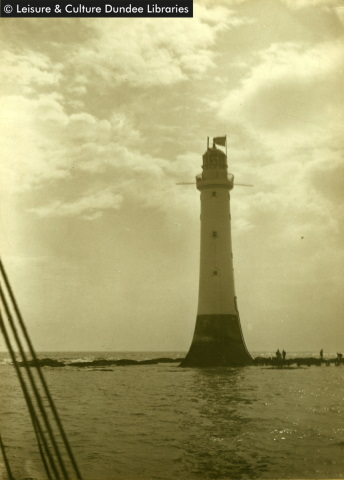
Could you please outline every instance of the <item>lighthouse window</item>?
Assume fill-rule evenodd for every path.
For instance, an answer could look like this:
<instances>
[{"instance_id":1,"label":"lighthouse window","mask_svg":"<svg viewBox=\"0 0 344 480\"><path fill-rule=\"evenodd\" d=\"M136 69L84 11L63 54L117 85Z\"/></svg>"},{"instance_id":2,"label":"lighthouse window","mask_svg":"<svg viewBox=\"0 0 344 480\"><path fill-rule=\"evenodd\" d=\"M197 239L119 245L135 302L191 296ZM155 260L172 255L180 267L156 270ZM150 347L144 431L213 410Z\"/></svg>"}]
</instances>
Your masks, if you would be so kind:
<instances>
[{"instance_id":1,"label":"lighthouse window","mask_svg":"<svg viewBox=\"0 0 344 480\"><path fill-rule=\"evenodd\" d=\"M213 273L214 276L217 276L218 275L218 271L216 270L214 270Z\"/></svg>"},{"instance_id":2,"label":"lighthouse window","mask_svg":"<svg viewBox=\"0 0 344 480\"><path fill-rule=\"evenodd\" d=\"M212 193L212 197L216 197L216 191L213 191Z\"/></svg>"},{"instance_id":3,"label":"lighthouse window","mask_svg":"<svg viewBox=\"0 0 344 480\"><path fill-rule=\"evenodd\" d=\"M217 237L217 231L213 231L212 234L213 237Z\"/></svg>"}]
</instances>

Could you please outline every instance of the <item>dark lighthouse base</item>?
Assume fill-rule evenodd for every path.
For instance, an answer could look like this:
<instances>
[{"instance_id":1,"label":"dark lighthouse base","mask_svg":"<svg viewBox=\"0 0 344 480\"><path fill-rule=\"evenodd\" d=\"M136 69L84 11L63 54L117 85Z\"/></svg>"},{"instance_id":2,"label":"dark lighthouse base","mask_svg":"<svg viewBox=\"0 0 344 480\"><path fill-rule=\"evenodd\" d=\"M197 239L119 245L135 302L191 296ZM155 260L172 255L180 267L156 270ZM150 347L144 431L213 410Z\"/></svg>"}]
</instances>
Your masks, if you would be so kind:
<instances>
[{"instance_id":1,"label":"dark lighthouse base","mask_svg":"<svg viewBox=\"0 0 344 480\"><path fill-rule=\"evenodd\" d=\"M243 366L253 364L253 360L246 348L241 329L240 320L238 315L198 315L197 318L193 340L189 351L187 355L180 365L182 367L211 367L234 366Z\"/></svg>"}]
</instances>

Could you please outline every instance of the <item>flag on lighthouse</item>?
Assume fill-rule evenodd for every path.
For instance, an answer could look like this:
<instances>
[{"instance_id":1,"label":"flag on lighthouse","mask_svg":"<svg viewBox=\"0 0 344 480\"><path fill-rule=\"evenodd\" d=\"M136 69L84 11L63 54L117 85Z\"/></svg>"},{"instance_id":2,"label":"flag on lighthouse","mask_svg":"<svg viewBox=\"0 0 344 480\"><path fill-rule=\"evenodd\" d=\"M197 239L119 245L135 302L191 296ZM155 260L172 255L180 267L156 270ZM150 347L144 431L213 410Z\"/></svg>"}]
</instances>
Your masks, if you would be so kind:
<instances>
[{"instance_id":1,"label":"flag on lighthouse","mask_svg":"<svg viewBox=\"0 0 344 480\"><path fill-rule=\"evenodd\" d=\"M221 136L223 137L214 137L213 140L214 144L216 144L222 146L226 146L226 136Z\"/></svg>"}]
</instances>

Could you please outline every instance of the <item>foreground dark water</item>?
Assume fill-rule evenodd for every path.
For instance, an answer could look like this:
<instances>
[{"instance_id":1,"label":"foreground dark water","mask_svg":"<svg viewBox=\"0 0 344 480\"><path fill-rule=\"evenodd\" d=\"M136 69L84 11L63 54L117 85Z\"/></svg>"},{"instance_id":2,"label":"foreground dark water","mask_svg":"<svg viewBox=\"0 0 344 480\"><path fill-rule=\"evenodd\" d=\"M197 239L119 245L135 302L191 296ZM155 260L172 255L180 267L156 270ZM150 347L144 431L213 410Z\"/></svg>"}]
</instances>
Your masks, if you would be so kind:
<instances>
[{"instance_id":1,"label":"foreground dark water","mask_svg":"<svg viewBox=\"0 0 344 480\"><path fill-rule=\"evenodd\" d=\"M116 366L104 369L68 367L43 369L85 480L186 479L338 479L344 477L344 366L279 369L259 367L212 369L180 369L177 364ZM16 478L32 477L38 479L44 478L27 412L13 367L2 360L0 364L0 428ZM158 357L176 357L178 353L157 353L99 354L43 354L49 357L66 361L100 358L128 358L140 360ZM0 480L6 479L3 462L0 455Z\"/></svg>"}]
</instances>

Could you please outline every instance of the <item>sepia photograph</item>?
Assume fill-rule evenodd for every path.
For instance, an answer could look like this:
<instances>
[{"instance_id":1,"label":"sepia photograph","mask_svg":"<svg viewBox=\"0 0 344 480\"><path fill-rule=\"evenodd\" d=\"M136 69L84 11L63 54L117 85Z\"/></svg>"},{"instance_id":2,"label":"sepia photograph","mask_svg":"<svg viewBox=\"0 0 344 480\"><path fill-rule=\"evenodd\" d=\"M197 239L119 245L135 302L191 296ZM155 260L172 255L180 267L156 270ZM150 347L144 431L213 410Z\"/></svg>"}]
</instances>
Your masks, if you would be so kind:
<instances>
[{"instance_id":1,"label":"sepia photograph","mask_svg":"<svg viewBox=\"0 0 344 480\"><path fill-rule=\"evenodd\" d=\"M344 10L344 0L194 0L192 16L173 16L187 7L177 0L158 16L116 17L119 1L103 2L113 17L96 17L98 1L82 0L68 5L69 18L40 18L36 16L0 18L0 217L1 247L0 276L0 480L344 480ZM126 1L131 12L144 2L151 13L158 12L164 2ZM16 0L3 1L5 13ZM90 17L76 16L90 8ZM30 12L30 2L19 7Z\"/></svg>"}]
</instances>

